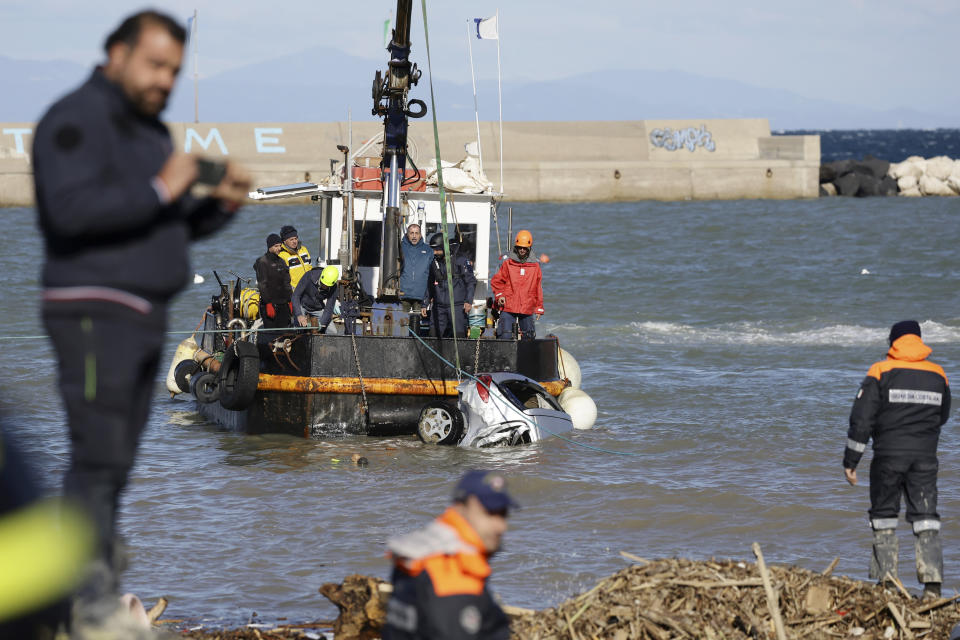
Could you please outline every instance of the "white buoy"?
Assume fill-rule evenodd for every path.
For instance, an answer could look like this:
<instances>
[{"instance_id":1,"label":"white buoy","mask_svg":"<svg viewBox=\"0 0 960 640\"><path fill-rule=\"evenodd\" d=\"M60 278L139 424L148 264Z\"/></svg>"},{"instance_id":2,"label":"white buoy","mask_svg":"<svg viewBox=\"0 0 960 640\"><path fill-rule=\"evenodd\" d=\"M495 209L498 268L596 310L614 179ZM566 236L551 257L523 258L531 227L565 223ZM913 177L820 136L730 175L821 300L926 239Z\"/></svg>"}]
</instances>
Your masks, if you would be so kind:
<instances>
[{"instance_id":1,"label":"white buoy","mask_svg":"<svg viewBox=\"0 0 960 640\"><path fill-rule=\"evenodd\" d=\"M194 284L202 284L205 280L203 276L198 273L195 273L193 280Z\"/></svg>"},{"instance_id":2,"label":"white buoy","mask_svg":"<svg viewBox=\"0 0 960 640\"><path fill-rule=\"evenodd\" d=\"M175 378L175 371L177 364L184 360L192 360L194 353L200 348L192 335L178 345L167 373L166 380L166 384L168 391L175 395L182 392L177 385Z\"/></svg>"},{"instance_id":3,"label":"white buoy","mask_svg":"<svg viewBox=\"0 0 960 640\"><path fill-rule=\"evenodd\" d=\"M590 429L596 421L597 413L597 409L596 405L590 396L585 392L579 389L567 388L557 398L563 410L571 416L574 429L583 430Z\"/></svg>"},{"instance_id":4,"label":"white buoy","mask_svg":"<svg viewBox=\"0 0 960 640\"><path fill-rule=\"evenodd\" d=\"M868 275L871 273L868 269L864 268L860 271L861 275Z\"/></svg>"},{"instance_id":5,"label":"white buoy","mask_svg":"<svg viewBox=\"0 0 960 640\"><path fill-rule=\"evenodd\" d=\"M569 380L573 389L580 389L582 378L580 368L576 359L567 351L559 347L559 370L561 377Z\"/></svg>"}]
</instances>

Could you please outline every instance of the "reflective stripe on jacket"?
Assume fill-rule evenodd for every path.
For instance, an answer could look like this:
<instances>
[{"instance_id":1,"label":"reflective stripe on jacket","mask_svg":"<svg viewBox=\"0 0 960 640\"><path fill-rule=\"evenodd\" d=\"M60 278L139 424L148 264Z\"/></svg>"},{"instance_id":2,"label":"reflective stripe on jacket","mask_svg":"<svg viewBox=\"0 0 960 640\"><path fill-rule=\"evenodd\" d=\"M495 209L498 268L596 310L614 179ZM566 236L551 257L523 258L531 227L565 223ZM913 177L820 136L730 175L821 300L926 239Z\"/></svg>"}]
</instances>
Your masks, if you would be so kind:
<instances>
[{"instance_id":1,"label":"reflective stripe on jacket","mask_svg":"<svg viewBox=\"0 0 960 640\"><path fill-rule=\"evenodd\" d=\"M941 427L949 417L951 397L948 381L942 368L926 359L932 351L917 335L907 334L896 340L888 351L888 358L872 365L860 387L851 412L847 444L844 456L844 468L856 468L868 441L872 436L874 453L879 455L920 454L935 456Z\"/></svg>"},{"instance_id":2,"label":"reflective stripe on jacket","mask_svg":"<svg viewBox=\"0 0 960 640\"><path fill-rule=\"evenodd\" d=\"M290 251L284 244L278 256L284 260L289 268L291 287L295 289L302 276L312 269L310 253L302 242L295 251Z\"/></svg>"}]
</instances>

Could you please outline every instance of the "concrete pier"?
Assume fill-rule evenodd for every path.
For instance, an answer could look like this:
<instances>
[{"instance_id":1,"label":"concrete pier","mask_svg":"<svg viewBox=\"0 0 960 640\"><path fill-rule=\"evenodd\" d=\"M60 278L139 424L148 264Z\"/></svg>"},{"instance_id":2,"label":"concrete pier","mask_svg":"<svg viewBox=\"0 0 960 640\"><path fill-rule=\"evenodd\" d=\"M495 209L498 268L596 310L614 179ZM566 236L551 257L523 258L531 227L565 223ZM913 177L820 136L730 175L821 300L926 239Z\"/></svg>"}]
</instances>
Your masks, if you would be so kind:
<instances>
[{"instance_id":1,"label":"concrete pier","mask_svg":"<svg viewBox=\"0 0 960 640\"><path fill-rule=\"evenodd\" d=\"M819 136L772 136L766 119L734 119L726 120L651 120L612 122L504 122L503 187L508 201L698 200L756 198L817 198L820 158ZM169 123L177 148L210 157L233 159L249 167L258 186L317 180L329 174L332 160L339 160L335 145L348 143L348 127L346 123ZM0 206L29 206L34 203L30 157L34 123L0 123ZM474 122L440 123L441 156L454 163L465 157L464 144L477 138ZM484 171L496 187L500 188L499 129L497 122L483 122L480 129ZM411 123L411 156L422 169L434 156L432 124L424 120ZM382 131L382 124L375 122L353 123L353 148Z\"/></svg>"}]
</instances>

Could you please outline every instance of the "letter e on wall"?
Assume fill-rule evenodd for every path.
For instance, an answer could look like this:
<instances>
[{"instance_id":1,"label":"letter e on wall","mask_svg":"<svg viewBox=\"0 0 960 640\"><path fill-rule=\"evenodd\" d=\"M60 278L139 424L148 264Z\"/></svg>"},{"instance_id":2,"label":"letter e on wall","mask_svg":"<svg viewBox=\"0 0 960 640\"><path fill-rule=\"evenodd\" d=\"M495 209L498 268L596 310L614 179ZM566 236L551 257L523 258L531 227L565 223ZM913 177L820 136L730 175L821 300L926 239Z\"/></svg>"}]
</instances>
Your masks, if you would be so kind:
<instances>
[{"instance_id":1,"label":"letter e on wall","mask_svg":"<svg viewBox=\"0 0 960 640\"><path fill-rule=\"evenodd\" d=\"M278 145L280 138L265 134L275 134L279 135L283 133L283 128L255 128L254 130L256 149L258 153L285 153L285 147Z\"/></svg>"}]
</instances>

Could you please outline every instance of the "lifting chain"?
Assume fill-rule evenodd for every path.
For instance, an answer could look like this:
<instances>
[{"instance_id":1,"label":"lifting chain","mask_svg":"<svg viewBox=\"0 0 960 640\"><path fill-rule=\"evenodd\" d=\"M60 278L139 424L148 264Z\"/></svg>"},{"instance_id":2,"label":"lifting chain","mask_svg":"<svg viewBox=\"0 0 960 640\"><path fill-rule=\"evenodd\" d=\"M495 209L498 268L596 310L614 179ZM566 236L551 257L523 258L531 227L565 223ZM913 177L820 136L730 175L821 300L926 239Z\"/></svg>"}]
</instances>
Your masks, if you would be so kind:
<instances>
[{"instance_id":1,"label":"lifting chain","mask_svg":"<svg viewBox=\"0 0 960 640\"><path fill-rule=\"evenodd\" d=\"M478 375L478 369L480 346L480 338L478 337L476 341L475 356L473 371L473 375Z\"/></svg>"},{"instance_id":2,"label":"lifting chain","mask_svg":"<svg viewBox=\"0 0 960 640\"><path fill-rule=\"evenodd\" d=\"M369 407L365 391L365 387L356 343L355 336L352 332L350 335L359 379L361 388L363 408L366 419L369 423Z\"/></svg>"}]
</instances>

